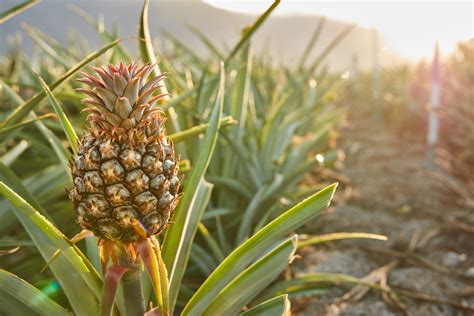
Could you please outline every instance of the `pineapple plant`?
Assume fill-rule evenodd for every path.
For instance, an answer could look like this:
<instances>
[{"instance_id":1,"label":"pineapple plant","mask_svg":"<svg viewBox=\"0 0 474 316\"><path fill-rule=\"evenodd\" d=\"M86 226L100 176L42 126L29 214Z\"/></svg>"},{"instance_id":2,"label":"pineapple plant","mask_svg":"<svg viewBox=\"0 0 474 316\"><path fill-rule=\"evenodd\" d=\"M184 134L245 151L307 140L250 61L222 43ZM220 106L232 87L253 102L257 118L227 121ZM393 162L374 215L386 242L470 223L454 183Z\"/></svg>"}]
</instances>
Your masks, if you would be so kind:
<instances>
[{"instance_id":1,"label":"pineapple plant","mask_svg":"<svg viewBox=\"0 0 474 316\"><path fill-rule=\"evenodd\" d=\"M88 85L91 89L77 89L87 95L82 102L87 105L88 118L90 128L80 142L78 154L71 166L74 186L68 193L77 213L78 222L83 229L92 231L100 239L127 243L139 241L160 233L168 224L170 216L178 201L180 180L178 176L179 159L175 154L172 141L165 136L163 124L165 119L160 109L152 106L165 95L161 94L154 95L159 88L163 75L148 78L154 67L149 64L141 66L136 62L128 64L109 65L107 69L103 67L94 68L96 76L83 73L84 77L80 81Z\"/></svg>"},{"instance_id":2,"label":"pineapple plant","mask_svg":"<svg viewBox=\"0 0 474 316\"><path fill-rule=\"evenodd\" d=\"M6 120L0 124L0 134L15 140L40 138L31 145L49 158L54 154L57 159L45 159L50 169L28 166L43 183L54 182L42 192L40 183L28 180L28 174L14 168L26 157L15 157L14 165L0 163L0 205L10 208L41 255L34 257L48 262L49 273L42 276L51 282L51 287L43 288L40 284L22 280L12 271L0 270L0 296L10 298L0 308L0 314L34 314L69 315L143 315L150 305L149 315L214 315L259 314L286 315L289 311L288 295L274 292L263 293L264 289L279 279L298 249L298 236L293 232L318 215L330 203L337 184L330 185L297 204L287 209L223 255L201 281L186 279L196 270L194 260L206 261L210 255L195 256L193 251L200 248L195 235L202 226L204 210L212 204L211 191L219 187L209 182L208 166L213 166L217 143L221 140L225 119L221 119L227 97L225 78L237 62L231 60L249 40L252 34L277 5L277 0L246 32L222 66L215 80L206 84L209 89L198 103L194 99L198 90L180 87L179 75L165 64L165 68L173 74L171 89L177 96L161 107L173 117L171 107L180 103L178 122L181 126L170 137L192 153L188 159L189 169L183 197L178 205L179 196L178 157L164 131L164 113L152 106L163 96L156 93L163 76L149 64L116 64L117 57L127 63L132 59L117 40L109 43L115 36L103 33L108 45L80 61L66 49L58 49L59 54L68 54L68 60L77 61L76 65L63 65L65 73L57 79L57 74L48 79L49 67L44 67L41 77L46 78L47 84L28 73L25 81L40 89L38 93L30 97L13 83L0 81L6 97L16 109L5 111ZM48 219L54 204L44 199L67 186L82 232L72 239L66 238L63 222ZM81 91L89 96L83 101L87 106L89 126L81 141L77 141L73 127L79 96L71 90L77 85L68 81L87 64L92 62L97 64L112 63L111 66L95 68L96 75L85 74L81 81L90 87ZM155 56L147 24L148 1L144 1L140 27L141 59L154 65ZM198 122L191 122L183 105L184 98L208 109ZM43 122L42 116L35 117L34 110L48 110L48 105L53 107L59 120ZM74 182L66 185L54 178L55 174L69 173L70 148L75 155L70 164ZM100 239L98 249L94 239L86 239L86 249L74 243L93 234ZM168 223L175 206L172 223L165 233L158 237ZM62 215L70 211L64 204L57 204ZM63 297L49 297L52 290L63 292ZM68 143L60 139L59 132L65 133ZM40 108L40 103L47 98L50 103ZM36 264L31 275L39 275ZM195 141L190 139L199 134L205 134ZM142 269L148 271L148 285L146 276L141 273ZM237 94L244 95L243 88L239 88ZM100 57L108 61L94 61Z\"/></svg>"}]
</instances>

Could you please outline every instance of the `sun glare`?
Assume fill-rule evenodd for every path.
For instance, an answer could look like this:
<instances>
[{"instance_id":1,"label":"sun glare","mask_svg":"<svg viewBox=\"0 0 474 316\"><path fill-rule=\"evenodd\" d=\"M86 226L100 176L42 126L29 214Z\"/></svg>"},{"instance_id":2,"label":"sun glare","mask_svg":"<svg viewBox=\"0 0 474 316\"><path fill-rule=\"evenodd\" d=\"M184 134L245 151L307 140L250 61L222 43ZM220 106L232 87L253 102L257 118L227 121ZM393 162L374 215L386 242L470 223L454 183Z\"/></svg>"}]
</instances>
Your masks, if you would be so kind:
<instances>
[{"instance_id":1,"label":"sun glare","mask_svg":"<svg viewBox=\"0 0 474 316\"><path fill-rule=\"evenodd\" d=\"M441 52L452 51L458 41L473 38L473 2L469 1L460 2L452 1L437 2L433 1L317 1L307 1L283 0L275 11L275 15L283 16L288 15L321 15L334 19L349 22L353 22L363 27L374 28L378 29L388 44L387 49L407 58L431 57L435 41L439 41ZM240 1L208 0L207 3L223 9L253 14L263 12L273 1Z\"/></svg>"}]
</instances>

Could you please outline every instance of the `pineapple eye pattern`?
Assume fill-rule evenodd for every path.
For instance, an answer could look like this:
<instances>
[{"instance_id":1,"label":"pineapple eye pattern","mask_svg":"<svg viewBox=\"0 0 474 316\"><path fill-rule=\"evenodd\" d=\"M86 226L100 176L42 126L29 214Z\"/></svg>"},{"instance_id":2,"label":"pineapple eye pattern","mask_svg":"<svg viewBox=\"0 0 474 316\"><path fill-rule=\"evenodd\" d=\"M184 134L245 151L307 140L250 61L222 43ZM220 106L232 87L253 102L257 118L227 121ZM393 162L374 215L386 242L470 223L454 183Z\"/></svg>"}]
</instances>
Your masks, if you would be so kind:
<instances>
[{"instance_id":1,"label":"pineapple eye pattern","mask_svg":"<svg viewBox=\"0 0 474 316\"><path fill-rule=\"evenodd\" d=\"M132 221L140 223L148 237L158 234L165 228L179 199L179 189L180 181L178 175L179 160L175 154L173 144L166 136L163 126L165 118L160 110L153 106L163 95L156 94L160 81L165 77L159 76L147 80L152 70L152 66L135 64L121 65L94 68L95 75L85 74L80 81L88 85L90 89L78 89L88 96L82 101L87 106L86 111L90 113L88 117L90 128L80 143L78 154L71 166L71 170L74 177L74 186L69 192L70 199L76 209L78 221L82 228L89 230L102 239L127 243L139 241L146 237L135 231Z\"/></svg>"}]
</instances>

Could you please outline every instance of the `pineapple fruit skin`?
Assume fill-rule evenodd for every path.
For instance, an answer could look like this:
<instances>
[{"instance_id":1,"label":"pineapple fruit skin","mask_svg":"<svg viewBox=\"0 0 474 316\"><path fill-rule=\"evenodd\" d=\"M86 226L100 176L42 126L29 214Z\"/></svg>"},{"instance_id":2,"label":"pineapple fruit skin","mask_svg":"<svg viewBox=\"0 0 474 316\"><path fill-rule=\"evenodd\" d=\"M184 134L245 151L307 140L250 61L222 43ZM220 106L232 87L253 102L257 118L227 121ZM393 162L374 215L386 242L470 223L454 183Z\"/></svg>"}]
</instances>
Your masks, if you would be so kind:
<instances>
[{"instance_id":1,"label":"pineapple fruit skin","mask_svg":"<svg viewBox=\"0 0 474 316\"><path fill-rule=\"evenodd\" d=\"M118 241L125 243L136 242L161 232L168 224L171 214L179 199L180 180L178 176L179 159L175 155L172 142L165 136L163 128L164 119L160 112L149 103L143 103L149 100L155 101L159 98L151 98L150 89L158 89L156 76L147 82L140 74L149 74L148 65L139 68L137 64L126 65L110 66L108 71L103 68L95 68L98 75L91 81L89 75L85 75L85 81L94 89L82 91L94 96L94 100L86 99L84 103L91 103L89 119L91 126L89 131L81 140L77 157L71 164L71 171L73 178L73 187L69 192L69 197L75 208L78 222L83 229L90 230L100 239ZM132 98L123 95L132 89L136 91ZM141 97L144 86L150 96ZM107 116L115 115L121 119L110 120ZM141 233L137 233L137 224L141 226ZM123 87L117 91L117 83ZM128 108L121 107L124 102Z\"/></svg>"}]
</instances>

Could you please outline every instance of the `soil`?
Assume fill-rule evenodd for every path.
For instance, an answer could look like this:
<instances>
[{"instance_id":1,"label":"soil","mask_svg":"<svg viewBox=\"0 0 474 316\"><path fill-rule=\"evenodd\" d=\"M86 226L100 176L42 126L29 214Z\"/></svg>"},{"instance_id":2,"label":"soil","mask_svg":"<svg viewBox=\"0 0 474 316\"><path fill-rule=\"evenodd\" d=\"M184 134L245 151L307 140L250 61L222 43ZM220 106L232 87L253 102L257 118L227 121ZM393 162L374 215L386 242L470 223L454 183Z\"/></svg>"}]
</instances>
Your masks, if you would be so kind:
<instances>
[{"instance_id":1,"label":"soil","mask_svg":"<svg viewBox=\"0 0 474 316\"><path fill-rule=\"evenodd\" d=\"M402 291L394 298L390 299L379 290L348 284L331 285L328 290L319 296L298 297L292 303L294 315L474 315L474 210L460 203L460 196L442 179L449 179L450 183L456 183L456 179L449 178L440 168L434 172L427 172L423 136L408 138L389 128L380 120L359 114L351 117L341 132L342 147L346 157L336 178L344 180L336 193L334 206L307 228L307 232L316 235L337 232L369 232L388 236L388 241L381 241L356 239L332 242L304 248L300 254L302 258L293 264L292 271L297 275L318 272L341 273L363 278L371 274L368 280L396 291ZM386 271L376 274L371 272L382 267Z\"/></svg>"}]
</instances>

